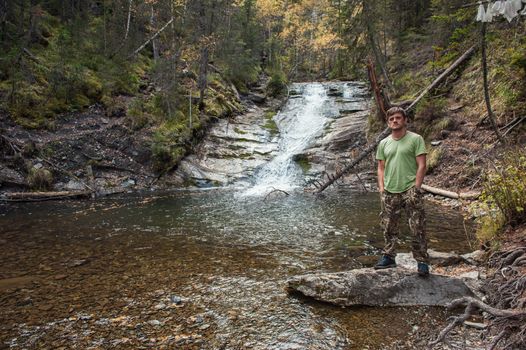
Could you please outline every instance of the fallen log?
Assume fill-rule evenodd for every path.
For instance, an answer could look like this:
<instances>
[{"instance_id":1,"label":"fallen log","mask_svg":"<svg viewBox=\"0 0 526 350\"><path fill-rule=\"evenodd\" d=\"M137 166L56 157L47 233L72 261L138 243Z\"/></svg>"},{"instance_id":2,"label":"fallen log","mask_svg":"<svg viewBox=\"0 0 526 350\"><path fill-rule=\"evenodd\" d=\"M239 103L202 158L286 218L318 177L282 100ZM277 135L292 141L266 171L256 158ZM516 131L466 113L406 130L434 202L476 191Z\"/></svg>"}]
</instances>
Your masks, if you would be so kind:
<instances>
[{"instance_id":1,"label":"fallen log","mask_svg":"<svg viewBox=\"0 0 526 350\"><path fill-rule=\"evenodd\" d=\"M382 133L377 136L376 140L372 143L359 155L350 163L344 167L339 171L338 171L328 180L323 183L317 187L316 193L320 193L335 182L338 179L353 168L369 155L373 151L374 151L381 140L389 135L391 129L387 128L382 131Z\"/></svg>"},{"instance_id":2,"label":"fallen log","mask_svg":"<svg viewBox=\"0 0 526 350\"><path fill-rule=\"evenodd\" d=\"M333 178L323 183L316 189L315 193L320 193L332 184L343 175L348 172L364 159L372 152L374 151L381 140L389 135L391 129L386 128L376 137L375 141L368 146L354 160L340 171L335 174ZM473 46L460 57L427 87L405 110L408 111L415 107L418 102L428 93L437 86L465 61L475 52L476 47Z\"/></svg>"},{"instance_id":3,"label":"fallen log","mask_svg":"<svg viewBox=\"0 0 526 350\"><path fill-rule=\"evenodd\" d=\"M455 199L477 199L481 194L481 192L475 192L459 193L442 189L423 184L422 189L430 193L448 198Z\"/></svg>"},{"instance_id":4,"label":"fallen log","mask_svg":"<svg viewBox=\"0 0 526 350\"><path fill-rule=\"evenodd\" d=\"M386 112L390 104L377 81L377 78L375 72L374 66L371 60L369 59L367 66L368 75L370 84L373 91L377 106L379 107L379 116L380 114L383 121L386 116Z\"/></svg>"},{"instance_id":5,"label":"fallen log","mask_svg":"<svg viewBox=\"0 0 526 350\"><path fill-rule=\"evenodd\" d=\"M94 163L92 166L93 168L103 170L112 170L124 172L128 172L133 174L137 174L137 172L131 169L126 168L117 166L111 164L103 163Z\"/></svg>"},{"instance_id":6,"label":"fallen log","mask_svg":"<svg viewBox=\"0 0 526 350\"><path fill-rule=\"evenodd\" d=\"M91 191L59 191L57 192L20 192L6 193L0 200L10 202L26 202L41 201L62 199L66 199L86 197L90 197L93 192Z\"/></svg>"}]
</instances>

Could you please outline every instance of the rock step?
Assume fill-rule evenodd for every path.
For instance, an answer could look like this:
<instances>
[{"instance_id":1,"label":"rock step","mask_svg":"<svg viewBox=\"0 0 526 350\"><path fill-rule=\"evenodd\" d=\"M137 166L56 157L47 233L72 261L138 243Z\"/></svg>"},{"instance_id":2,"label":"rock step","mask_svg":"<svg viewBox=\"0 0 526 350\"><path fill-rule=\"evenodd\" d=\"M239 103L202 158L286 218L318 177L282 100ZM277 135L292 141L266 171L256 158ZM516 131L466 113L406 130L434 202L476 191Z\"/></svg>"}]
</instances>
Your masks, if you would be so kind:
<instances>
[{"instance_id":1,"label":"rock step","mask_svg":"<svg viewBox=\"0 0 526 350\"><path fill-rule=\"evenodd\" d=\"M446 276L432 274L425 278L417 275L416 271L402 268L395 268L383 270L375 270L371 268L364 268L336 273L321 273L298 276L291 278L288 282L288 292L298 292L306 296L322 301L344 306L362 305L369 306L445 306L453 300L466 296L475 296L462 280Z\"/></svg>"}]
</instances>

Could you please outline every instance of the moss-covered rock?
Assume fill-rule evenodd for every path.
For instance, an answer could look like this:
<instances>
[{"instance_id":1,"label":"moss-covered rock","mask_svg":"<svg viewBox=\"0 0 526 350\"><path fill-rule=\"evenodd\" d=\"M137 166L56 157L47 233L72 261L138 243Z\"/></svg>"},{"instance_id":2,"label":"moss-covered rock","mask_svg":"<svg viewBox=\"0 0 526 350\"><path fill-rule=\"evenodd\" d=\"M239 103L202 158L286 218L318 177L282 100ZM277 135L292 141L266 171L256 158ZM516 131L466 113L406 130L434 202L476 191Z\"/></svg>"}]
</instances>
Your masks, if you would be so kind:
<instances>
[{"instance_id":1,"label":"moss-covered rock","mask_svg":"<svg viewBox=\"0 0 526 350\"><path fill-rule=\"evenodd\" d=\"M307 156L303 154L298 154L293 157L293 159L301 168L303 172L303 173L307 173L311 168L311 165L309 160Z\"/></svg>"},{"instance_id":2,"label":"moss-covered rock","mask_svg":"<svg viewBox=\"0 0 526 350\"><path fill-rule=\"evenodd\" d=\"M267 111L264 116L266 121L263 127L269 131L271 135L275 135L279 133L279 129L273 118L276 114L275 112L271 111Z\"/></svg>"}]
</instances>

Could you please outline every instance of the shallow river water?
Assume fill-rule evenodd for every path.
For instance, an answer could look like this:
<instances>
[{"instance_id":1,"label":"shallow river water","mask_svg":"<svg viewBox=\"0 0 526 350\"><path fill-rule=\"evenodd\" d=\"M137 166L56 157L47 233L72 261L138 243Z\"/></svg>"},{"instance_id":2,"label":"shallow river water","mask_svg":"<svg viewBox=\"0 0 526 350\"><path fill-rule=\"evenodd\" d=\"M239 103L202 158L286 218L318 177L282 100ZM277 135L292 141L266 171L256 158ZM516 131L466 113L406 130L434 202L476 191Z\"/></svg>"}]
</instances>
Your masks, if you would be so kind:
<instances>
[{"instance_id":1,"label":"shallow river water","mask_svg":"<svg viewBox=\"0 0 526 350\"><path fill-rule=\"evenodd\" d=\"M321 197L305 194L284 195L277 193L271 197L241 197L228 190L191 191L135 195L91 201L20 204L0 207L0 348L43 348L124 349L147 348L226 349L383 349L402 343L423 325L445 321L444 311L432 308L340 308L288 295L285 289L287 277L310 272L337 271L371 265L382 244L378 218L379 206L377 194L335 189ZM430 248L441 251L467 252L468 246L463 219L457 212L427 203ZM402 234L403 241L408 243L408 237Z\"/></svg>"}]
</instances>

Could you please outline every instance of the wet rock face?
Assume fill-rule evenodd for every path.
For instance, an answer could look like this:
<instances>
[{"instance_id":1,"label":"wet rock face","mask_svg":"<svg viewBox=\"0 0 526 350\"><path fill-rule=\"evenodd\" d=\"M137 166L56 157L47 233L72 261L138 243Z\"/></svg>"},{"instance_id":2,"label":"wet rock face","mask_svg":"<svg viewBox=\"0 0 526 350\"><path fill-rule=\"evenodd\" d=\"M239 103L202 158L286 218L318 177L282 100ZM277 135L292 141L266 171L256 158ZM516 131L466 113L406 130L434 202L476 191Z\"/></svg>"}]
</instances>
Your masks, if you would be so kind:
<instances>
[{"instance_id":1,"label":"wet rock face","mask_svg":"<svg viewBox=\"0 0 526 350\"><path fill-rule=\"evenodd\" d=\"M252 176L257 168L267 162L274 156L277 149L277 137L265 125L267 121L264 116L264 111L256 106L251 106L246 114L237 116L229 120L219 120L211 129L208 134L196 149L195 153L182 160L174 175L187 180L188 184L203 187L228 185Z\"/></svg>"},{"instance_id":2,"label":"wet rock face","mask_svg":"<svg viewBox=\"0 0 526 350\"><path fill-rule=\"evenodd\" d=\"M376 270L369 268L360 269L337 273L314 274L294 277L288 281L288 289L292 292L298 292L306 296L322 301L345 306L359 305L372 306L445 306L454 299L466 296L474 296L471 291L462 280L440 275L431 275L426 278L419 277L415 270L409 270L400 268L383 270Z\"/></svg>"},{"instance_id":3,"label":"wet rock face","mask_svg":"<svg viewBox=\"0 0 526 350\"><path fill-rule=\"evenodd\" d=\"M287 125L292 123L284 122L279 131L270 111L277 106L273 100L258 99L255 93L248 98L258 105L252 105L245 114L226 120L222 120L215 124L193 154L185 158L181 163L176 173L179 177L187 179L188 184L203 187L209 186L242 185L253 180L253 176L261 167L279 154L280 133L295 133L295 130L286 130ZM293 159L302 170L306 181L319 178L324 171L334 172L336 167L349 159L349 151L353 145L359 145L366 142L365 135L370 99L365 85L357 82L339 82L337 83L322 83L327 98L316 112L322 114L324 118L323 132L305 149L299 150ZM289 101L281 110L282 119L286 119L283 115L295 115L301 113L301 108L290 107L298 105L297 99L304 99L308 84L293 84L289 93Z\"/></svg>"}]
</instances>

